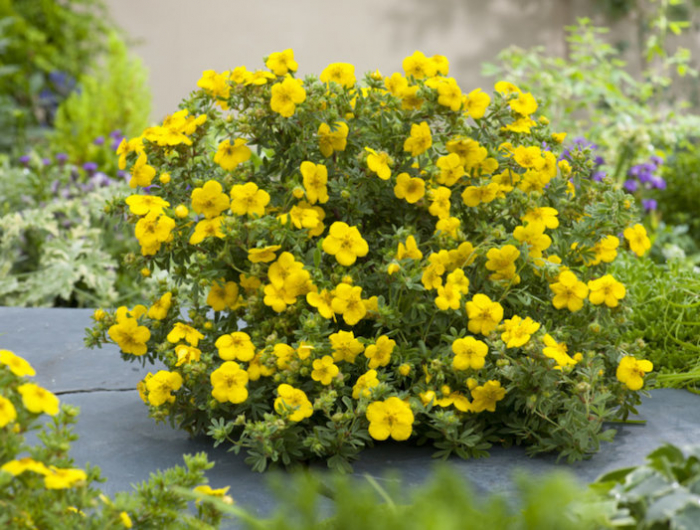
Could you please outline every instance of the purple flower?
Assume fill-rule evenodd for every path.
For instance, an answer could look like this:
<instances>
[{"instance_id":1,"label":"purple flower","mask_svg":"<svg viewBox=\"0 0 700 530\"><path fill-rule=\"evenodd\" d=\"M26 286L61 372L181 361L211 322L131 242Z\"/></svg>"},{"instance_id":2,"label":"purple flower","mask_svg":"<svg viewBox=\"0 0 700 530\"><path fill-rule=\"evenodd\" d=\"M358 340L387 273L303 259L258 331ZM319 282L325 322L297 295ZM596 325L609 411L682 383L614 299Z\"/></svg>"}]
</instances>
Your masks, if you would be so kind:
<instances>
[{"instance_id":1,"label":"purple flower","mask_svg":"<svg viewBox=\"0 0 700 530\"><path fill-rule=\"evenodd\" d=\"M121 130L117 129L117 130L112 131L109 136L114 139L119 139L120 141L123 136Z\"/></svg>"},{"instance_id":2,"label":"purple flower","mask_svg":"<svg viewBox=\"0 0 700 530\"><path fill-rule=\"evenodd\" d=\"M68 155L65 153L57 153L55 156L56 161L61 165L63 165L68 159Z\"/></svg>"},{"instance_id":3,"label":"purple flower","mask_svg":"<svg viewBox=\"0 0 700 530\"><path fill-rule=\"evenodd\" d=\"M28 166L29 163L31 159L32 158L28 155L24 155L20 157L19 158L19 162L25 165L26 166Z\"/></svg>"},{"instance_id":4,"label":"purple flower","mask_svg":"<svg viewBox=\"0 0 700 530\"><path fill-rule=\"evenodd\" d=\"M607 175L604 171L597 171L593 173L591 178L595 181L599 182L603 180Z\"/></svg>"},{"instance_id":5,"label":"purple flower","mask_svg":"<svg viewBox=\"0 0 700 530\"><path fill-rule=\"evenodd\" d=\"M645 211L649 212L652 211L656 210L658 205L656 200L654 199L642 199L642 205Z\"/></svg>"},{"instance_id":6,"label":"purple flower","mask_svg":"<svg viewBox=\"0 0 700 530\"><path fill-rule=\"evenodd\" d=\"M596 156L594 160L594 162L597 166L601 165L605 163L605 160L600 156Z\"/></svg>"},{"instance_id":7,"label":"purple flower","mask_svg":"<svg viewBox=\"0 0 700 530\"><path fill-rule=\"evenodd\" d=\"M91 174L96 171L98 166L96 163L92 162L87 162L83 164L83 169L87 172Z\"/></svg>"},{"instance_id":8,"label":"purple flower","mask_svg":"<svg viewBox=\"0 0 700 530\"><path fill-rule=\"evenodd\" d=\"M653 175L650 181L652 187L659 189L666 189L666 182L663 178L659 176Z\"/></svg>"},{"instance_id":9,"label":"purple flower","mask_svg":"<svg viewBox=\"0 0 700 530\"><path fill-rule=\"evenodd\" d=\"M663 160L661 157L654 155L650 157L650 162L657 168L663 164Z\"/></svg>"},{"instance_id":10,"label":"purple flower","mask_svg":"<svg viewBox=\"0 0 700 530\"><path fill-rule=\"evenodd\" d=\"M638 181L633 179L627 179L623 185L623 186L629 193L633 193L638 190L639 185Z\"/></svg>"},{"instance_id":11,"label":"purple flower","mask_svg":"<svg viewBox=\"0 0 700 530\"><path fill-rule=\"evenodd\" d=\"M94 145L100 146L104 144L105 140L106 139L102 136L98 136L93 142Z\"/></svg>"},{"instance_id":12,"label":"purple flower","mask_svg":"<svg viewBox=\"0 0 700 530\"><path fill-rule=\"evenodd\" d=\"M43 158L42 160L42 164L45 166L47 166L51 164L51 160L48 158Z\"/></svg>"}]
</instances>

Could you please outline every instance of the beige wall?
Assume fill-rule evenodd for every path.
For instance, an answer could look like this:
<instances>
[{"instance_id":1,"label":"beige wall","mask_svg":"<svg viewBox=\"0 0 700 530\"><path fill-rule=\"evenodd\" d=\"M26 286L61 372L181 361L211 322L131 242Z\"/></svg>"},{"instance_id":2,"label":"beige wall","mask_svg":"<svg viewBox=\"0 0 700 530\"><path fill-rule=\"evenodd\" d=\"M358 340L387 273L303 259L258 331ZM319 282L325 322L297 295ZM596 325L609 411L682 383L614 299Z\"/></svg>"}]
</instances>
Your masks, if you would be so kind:
<instances>
[{"instance_id":1,"label":"beige wall","mask_svg":"<svg viewBox=\"0 0 700 530\"><path fill-rule=\"evenodd\" d=\"M561 54L565 49L563 27L591 9L589 0L261 0L255 1L225 0L107 0L115 20L134 39L142 42L133 48L149 69L154 98L153 119L158 120L176 109L179 101L194 88L204 69L226 70L241 65L254 69L263 67L262 56L291 47L299 64L299 74L318 73L330 62L349 62L355 64L358 75L377 68L385 75L400 70L402 59L417 49L428 55L443 54L450 60L451 73L465 90L478 87L490 88L480 74L480 63L494 60L498 51L511 44L526 47L541 44L553 53Z\"/></svg>"}]
</instances>

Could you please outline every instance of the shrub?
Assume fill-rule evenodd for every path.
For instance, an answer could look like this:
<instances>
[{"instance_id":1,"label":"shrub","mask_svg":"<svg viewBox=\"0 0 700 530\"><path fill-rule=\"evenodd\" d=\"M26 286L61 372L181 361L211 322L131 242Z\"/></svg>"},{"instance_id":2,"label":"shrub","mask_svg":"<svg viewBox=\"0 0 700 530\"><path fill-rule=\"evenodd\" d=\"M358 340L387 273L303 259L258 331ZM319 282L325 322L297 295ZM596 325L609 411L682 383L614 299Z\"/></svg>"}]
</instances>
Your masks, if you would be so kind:
<instances>
[{"instance_id":1,"label":"shrub","mask_svg":"<svg viewBox=\"0 0 700 530\"><path fill-rule=\"evenodd\" d=\"M88 465L85 470L76 468L69 452L71 443L77 439L71 427L77 420L78 408L68 405L62 405L54 394L30 381L36 372L26 360L7 350L0 349L0 493L0 524L6 528L129 528L134 527L148 529L173 528L205 528L209 525L219 525L223 513L211 504L199 505L195 516L186 512L193 488L203 497L214 495L225 501L225 490L212 490L206 483L205 471L213 466L204 453L184 456L185 467L178 466L152 475L150 480L135 486L135 491L118 493L111 500L94 486L102 480L98 467ZM36 434L36 441L30 442L26 435L31 432Z\"/></svg>"},{"instance_id":2,"label":"shrub","mask_svg":"<svg viewBox=\"0 0 700 530\"><path fill-rule=\"evenodd\" d=\"M110 205L115 212L127 214L142 248L137 267L169 272L151 306L121 307L113 314L99 310L88 344L117 343L125 359L166 365L140 383L141 394L155 419L168 420L193 434L208 432L219 443L228 441L236 451L247 447L254 469L324 457L330 466L343 469L364 446L389 438L434 443L438 456L484 456L491 444L527 444L530 453L557 451L569 460L581 459L614 434L602 423L633 411L649 365L632 345L623 350L620 335L629 324L623 285L605 271L623 247L622 232L636 254L642 255L650 243L624 193L590 179L592 163L582 149L570 152L570 161L558 161L564 134L549 130L546 117L536 117L537 99L509 83L498 83L493 97L478 89L465 94L448 75L448 60L416 53L404 60L405 75L366 74L364 87L357 84L352 64L333 63L317 76L297 81L292 50L268 56L269 71L205 71L197 91L161 124L122 144L119 151L131 172L131 188L149 188Z\"/></svg>"}]
</instances>

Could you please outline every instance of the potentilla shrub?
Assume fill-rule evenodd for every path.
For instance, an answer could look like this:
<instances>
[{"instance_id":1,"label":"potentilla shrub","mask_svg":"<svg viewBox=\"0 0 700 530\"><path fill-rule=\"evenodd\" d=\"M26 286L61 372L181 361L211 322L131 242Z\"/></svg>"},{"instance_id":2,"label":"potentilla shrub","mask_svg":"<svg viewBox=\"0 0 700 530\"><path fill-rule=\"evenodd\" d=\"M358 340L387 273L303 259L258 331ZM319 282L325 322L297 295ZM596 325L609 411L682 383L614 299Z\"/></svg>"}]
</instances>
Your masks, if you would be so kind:
<instances>
[{"instance_id":1,"label":"potentilla shrub","mask_svg":"<svg viewBox=\"0 0 700 530\"><path fill-rule=\"evenodd\" d=\"M321 458L342 469L364 447L389 438L434 443L439 455L483 456L492 444L526 444L531 452L556 451L570 460L580 459L614 435L602 423L632 412L651 363L640 358L637 344L620 344L628 319L625 287L605 270L626 245L643 255L649 242L625 193L590 179L593 163L581 149L559 162L563 133L550 131L546 117L537 115L536 97L502 81L491 95L477 88L465 94L448 73L448 60L415 53L403 61L404 74L370 73L358 84L352 64L333 63L317 76L298 79L292 50L267 56L265 70L206 71L179 111L119 147L121 163L130 168L134 194L110 207L133 222L142 253L134 260L139 268L168 270L160 295L149 306L121 307L114 314L99 310L89 343L116 342L126 360L156 361L164 365L140 384L141 395L156 420L168 419L193 434L205 433L248 451L254 469Z\"/></svg>"}]
</instances>

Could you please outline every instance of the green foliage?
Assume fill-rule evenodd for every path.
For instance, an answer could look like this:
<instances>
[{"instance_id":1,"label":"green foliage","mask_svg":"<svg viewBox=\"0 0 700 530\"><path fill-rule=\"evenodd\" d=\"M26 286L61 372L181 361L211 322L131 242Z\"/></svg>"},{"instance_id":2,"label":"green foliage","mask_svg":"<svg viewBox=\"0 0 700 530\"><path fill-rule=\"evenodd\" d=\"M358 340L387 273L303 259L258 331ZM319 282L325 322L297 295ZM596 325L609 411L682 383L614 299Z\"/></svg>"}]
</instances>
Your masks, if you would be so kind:
<instances>
[{"instance_id":1,"label":"green foliage","mask_svg":"<svg viewBox=\"0 0 700 530\"><path fill-rule=\"evenodd\" d=\"M624 291L606 272L610 257L601 244L635 222L636 212L622 192L590 179L593 164L585 150L572 150L568 161L556 165L561 148L539 149L552 134L526 95L503 88L493 95L471 93L477 102L463 109L461 93L446 103L443 92L460 90L449 77L394 74L391 79L368 74L360 87L346 65L331 65L320 77L339 69L341 82L326 83L310 75L303 82L265 72L206 72L181 110L127 143L122 153L134 176L130 184L150 191L112 202L110 209L132 222L142 250L135 267L169 271L150 307L123 307L99 318L86 343L116 342L127 360L163 363L167 369L148 376L139 386L152 415L194 434L206 433L249 454L248 462L257 470L322 458L333 468L345 470L363 447L388 438L434 444L438 456L482 457L492 444L526 444L530 454L552 450L571 461L584 458L615 433L603 423L634 411L640 396L615 374L621 359L640 355L634 344L621 348L621 335L629 324L629 309L611 294L607 301L585 294L603 277L622 298ZM553 305L553 288L565 266L577 279L580 306ZM483 347L483 363L456 359L462 341ZM324 123L348 134L329 153L322 140ZM333 341L351 333L356 354L345 354ZM418 191L410 201L401 197L401 183L410 176ZM511 342L507 335L527 318L531 330ZM412 150L420 131L430 131L430 145ZM556 216L557 223L523 219L546 211ZM462 173L448 178L442 165L452 159ZM328 178L309 179L309 168L324 168ZM333 243L347 227L354 241ZM374 421L369 418L382 407L394 407ZM404 418L395 432L392 413ZM231 161L224 156L228 145L235 146ZM279 96L290 89L297 103ZM489 304L483 312L475 308L479 299ZM472 193L493 193L475 201ZM414 242L411 256L402 254ZM244 189L256 195L243 199Z\"/></svg>"},{"instance_id":2,"label":"green foliage","mask_svg":"<svg viewBox=\"0 0 700 530\"><path fill-rule=\"evenodd\" d=\"M0 8L0 151L14 154L22 152L43 135L43 128L51 125L57 105L66 98L73 89L78 78L93 65L95 60L105 49L105 37L112 26L102 0L71 0L62 2L43 0L1 0Z\"/></svg>"},{"instance_id":3,"label":"green foliage","mask_svg":"<svg viewBox=\"0 0 700 530\"><path fill-rule=\"evenodd\" d=\"M696 268L679 259L670 259L661 266L648 257L634 261L622 258L613 265L614 274L622 279L628 285L634 325L627 337L630 342L640 340L645 344L646 354L660 372L656 379L660 386L697 388L700 377L700 335L698 328L700 324L700 281Z\"/></svg>"},{"instance_id":4,"label":"green foliage","mask_svg":"<svg viewBox=\"0 0 700 530\"><path fill-rule=\"evenodd\" d=\"M0 305L93 307L100 304L113 304L120 300L141 296L131 274L122 268L122 256L135 248L126 231L115 226L104 212L106 202L125 190L127 184L113 180L98 171L89 177L70 164L53 164L48 166L33 161L26 167L13 167L6 162L0 168L0 197L4 198L0 205Z\"/></svg>"},{"instance_id":5,"label":"green foliage","mask_svg":"<svg viewBox=\"0 0 700 530\"><path fill-rule=\"evenodd\" d=\"M105 137L118 130L125 136L132 136L141 132L148 124L151 97L147 81L147 72L139 59L129 55L126 45L115 33L110 33L105 58L94 72L81 75L78 81L81 90L72 93L58 108L52 131L49 136L51 150L68 154L71 160L78 164L89 162L97 162L105 173L114 174L117 169L113 149L109 149L109 142L103 147L93 144L96 138Z\"/></svg>"},{"instance_id":6,"label":"green foliage","mask_svg":"<svg viewBox=\"0 0 700 530\"><path fill-rule=\"evenodd\" d=\"M27 362L6 350L0 350L0 425L0 463L0 526L7 528L95 529L135 527L140 529L159 530L164 528L181 529L217 528L222 519L222 512L210 504L198 506L194 514L189 512L188 502L192 497L191 489L206 486L205 471L214 465L207 460L206 454L184 455L184 467L178 466L152 474L149 480L135 486L135 491L118 493L111 499L99 491L96 484L103 481L98 467L89 466L84 470L76 469L70 451L71 443L78 439L72 429L78 418L78 408L64 404L59 407L57 398L45 388L27 398L26 387L32 385L33 369L20 376L18 366L28 366ZM55 400L55 411L48 405ZM46 421L44 413L53 416Z\"/></svg>"}]
</instances>

